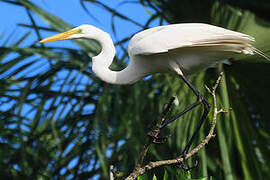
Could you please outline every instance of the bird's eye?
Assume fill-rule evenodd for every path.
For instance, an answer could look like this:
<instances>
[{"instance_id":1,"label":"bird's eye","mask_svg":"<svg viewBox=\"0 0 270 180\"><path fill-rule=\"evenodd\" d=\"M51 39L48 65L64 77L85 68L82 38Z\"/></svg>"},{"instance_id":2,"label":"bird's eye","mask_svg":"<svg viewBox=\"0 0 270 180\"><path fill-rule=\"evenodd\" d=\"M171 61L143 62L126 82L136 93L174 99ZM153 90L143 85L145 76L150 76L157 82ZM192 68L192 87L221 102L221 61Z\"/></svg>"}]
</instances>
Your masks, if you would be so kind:
<instances>
[{"instance_id":1,"label":"bird's eye","mask_svg":"<svg viewBox=\"0 0 270 180\"><path fill-rule=\"evenodd\" d=\"M82 34L82 29L77 29L76 34Z\"/></svg>"}]
</instances>

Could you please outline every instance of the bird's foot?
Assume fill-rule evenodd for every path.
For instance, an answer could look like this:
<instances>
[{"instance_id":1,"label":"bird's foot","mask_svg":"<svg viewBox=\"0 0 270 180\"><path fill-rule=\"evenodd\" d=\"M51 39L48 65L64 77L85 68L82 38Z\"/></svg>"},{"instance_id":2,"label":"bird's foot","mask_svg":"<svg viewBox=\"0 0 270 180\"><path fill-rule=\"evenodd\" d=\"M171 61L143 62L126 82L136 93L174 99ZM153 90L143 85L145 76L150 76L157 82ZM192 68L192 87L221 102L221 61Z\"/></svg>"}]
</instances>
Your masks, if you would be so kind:
<instances>
[{"instance_id":1,"label":"bird's foot","mask_svg":"<svg viewBox=\"0 0 270 180\"><path fill-rule=\"evenodd\" d=\"M160 129L154 128L150 130L147 134L152 140L152 143L157 144L161 144L165 143L167 139L169 136L160 136Z\"/></svg>"},{"instance_id":2,"label":"bird's foot","mask_svg":"<svg viewBox=\"0 0 270 180\"><path fill-rule=\"evenodd\" d=\"M183 158L183 161L176 165L177 167L183 169L185 171L189 171L197 167L198 165L198 160L196 160L194 164L191 166L189 166L187 160L186 161L186 156L187 152L183 152L180 156L179 158Z\"/></svg>"}]
</instances>

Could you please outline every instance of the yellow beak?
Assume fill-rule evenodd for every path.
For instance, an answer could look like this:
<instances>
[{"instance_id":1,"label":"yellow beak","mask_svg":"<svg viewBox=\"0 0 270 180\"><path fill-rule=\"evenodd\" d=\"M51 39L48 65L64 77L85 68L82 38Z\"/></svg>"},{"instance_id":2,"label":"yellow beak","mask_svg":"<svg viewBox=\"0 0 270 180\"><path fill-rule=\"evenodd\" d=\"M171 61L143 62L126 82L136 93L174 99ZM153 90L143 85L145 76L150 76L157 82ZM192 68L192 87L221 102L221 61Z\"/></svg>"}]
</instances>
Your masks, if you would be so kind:
<instances>
[{"instance_id":1,"label":"yellow beak","mask_svg":"<svg viewBox=\"0 0 270 180\"><path fill-rule=\"evenodd\" d=\"M71 35L76 34L81 32L81 29L74 29L67 31L59 34L48 37L40 41L40 43L50 42L54 41L63 40L69 39Z\"/></svg>"}]
</instances>

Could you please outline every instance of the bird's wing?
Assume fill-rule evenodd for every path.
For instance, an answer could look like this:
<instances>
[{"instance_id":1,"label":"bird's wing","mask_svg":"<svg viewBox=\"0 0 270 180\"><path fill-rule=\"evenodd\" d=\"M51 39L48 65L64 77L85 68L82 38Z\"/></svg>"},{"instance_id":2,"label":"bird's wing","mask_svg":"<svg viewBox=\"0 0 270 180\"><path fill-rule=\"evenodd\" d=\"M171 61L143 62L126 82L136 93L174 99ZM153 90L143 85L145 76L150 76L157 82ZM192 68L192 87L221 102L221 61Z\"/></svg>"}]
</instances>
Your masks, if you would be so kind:
<instances>
[{"instance_id":1,"label":"bird's wing","mask_svg":"<svg viewBox=\"0 0 270 180\"><path fill-rule=\"evenodd\" d=\"M218 27L212 25L197 23L184 23L182 24L178 24L162 26L157 27L145 30L135 35L131 40L129 45L128 52L130 56L139 55L147 55L159 53L164 53L170 50L186 47L207 46L214 46L228 44L226 45L235 44L239 44L248 45L249 41L254 41L254 38L242 33L237 32Z\"/></svg>"}]
</instances>

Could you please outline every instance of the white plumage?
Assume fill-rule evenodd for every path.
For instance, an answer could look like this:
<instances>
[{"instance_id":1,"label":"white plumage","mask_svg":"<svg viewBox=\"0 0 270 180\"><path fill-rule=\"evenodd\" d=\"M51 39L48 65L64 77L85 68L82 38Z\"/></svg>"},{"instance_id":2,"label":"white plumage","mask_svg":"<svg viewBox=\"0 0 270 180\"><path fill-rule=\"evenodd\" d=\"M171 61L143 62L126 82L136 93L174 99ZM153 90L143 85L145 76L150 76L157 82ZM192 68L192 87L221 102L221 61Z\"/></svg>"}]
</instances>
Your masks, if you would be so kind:
<instances>
[{"instance_id":1,"label":"white plumage","mask_svg":"<svg viewBox=\"0 0 270 180\"><path fill-rule=\"evenodd\" d=\"M182 24L176 24L156 27L140 32L133 37L130 42L128 51L130 56L137 55L149 55L159 53L164 53L175 49L191 47L213 46L224 45L240 45L239 48L233 49L235 48L231 47L231 51L240 52L246 48L252 52L252 49L248 49L250 48L249 42L255 40L254 38L248 35L241 33L229 30L219 27L211 25L199 23L184 23ZM227 50L225 47L225 51Z\"/></svg>"},{"instance_id":2,"label":"white plumage","mask_svg":"<svg viewBox=\"0 0 270 180\"><path fill-rule=\"evenodd\" d=\"M250 43L255 39L245 34L206 24L194 23L188 23L186 24L177 24L157 27L148 29L137 34L131 39L128 50L130 61L127 67L120 71L113 71L109 68L115 56L115 48L109 34L93 26L87 25L83 25L66 32L45 39L40 42L46 42L58 40L82 38L93 39L99 42L102 48L101 53L91 59L93 59L92 69L95 74L104 81L114 84L130 84L135 82L147 75L159 72L173 71L177 73L197 97L197 101L190 105L177 115L169 119L162 127L166 126L199 104L203 104L204 110L194 133L183 150L181 157L185 157L194 139L198 134L200 128L206 118L210 108L209 104L206 100L191 84L184 75L194 73L202 70L221 62L225 59L232 57L238 54L252 54L257 53L267 58L263 53L253 47Z\"/></svg>"},{"instance_id":3,"label":"white plumage","mask_svg":"<svg viewBox=\"0 0 270 180\"><path fill-rule=\"evenodd\" d=\"M82 25L69 31L45 39L40 42L46 42L58 40L84 38L97 40L102 47L101 53L93 58L93 71L103 80L109 83L116 84L128 84L133 83L147 75L158 72L164 72L172 70L179 74L191 74L203 70L237 54L248 54L252 55L257 50L249 43L255 39L248 35L208 24L196 23L185 23L181 24L177 24L160 26L145 30L136 34L131 40L129 45L128 52L130 59L129 65L123 71L111 71L109 68L115 55L115 50L114 45L109 35L105 32L91 25Z\"/></svg>"}]
</instances>

